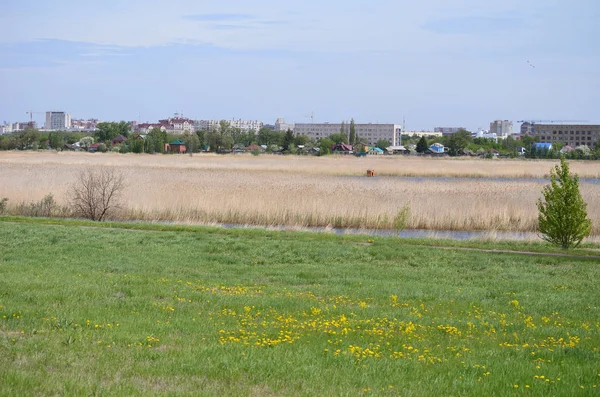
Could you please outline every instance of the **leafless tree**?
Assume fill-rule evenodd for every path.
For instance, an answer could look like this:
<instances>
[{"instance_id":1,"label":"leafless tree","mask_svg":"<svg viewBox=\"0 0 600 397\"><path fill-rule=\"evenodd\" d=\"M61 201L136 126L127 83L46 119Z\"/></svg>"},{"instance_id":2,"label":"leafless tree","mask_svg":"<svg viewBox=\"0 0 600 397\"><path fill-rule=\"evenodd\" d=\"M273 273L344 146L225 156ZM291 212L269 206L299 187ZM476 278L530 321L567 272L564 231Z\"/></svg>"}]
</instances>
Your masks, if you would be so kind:
<instances>
[{"instance_id":1,"label":"leafless tree","mask_svg":"<svg viewBox=\"0 0 600 397\"><path fill-rule=\"evenodd\" d=\"M79 173L76 179L70 187L67 193L67 198L71 208L77 216L83 217L95 221L101 221L108 215L116 209L120 208L120 201L121 195L125 187L123 175L112 168L104 167L88 167Z\"/></svg>"}]
</instances>

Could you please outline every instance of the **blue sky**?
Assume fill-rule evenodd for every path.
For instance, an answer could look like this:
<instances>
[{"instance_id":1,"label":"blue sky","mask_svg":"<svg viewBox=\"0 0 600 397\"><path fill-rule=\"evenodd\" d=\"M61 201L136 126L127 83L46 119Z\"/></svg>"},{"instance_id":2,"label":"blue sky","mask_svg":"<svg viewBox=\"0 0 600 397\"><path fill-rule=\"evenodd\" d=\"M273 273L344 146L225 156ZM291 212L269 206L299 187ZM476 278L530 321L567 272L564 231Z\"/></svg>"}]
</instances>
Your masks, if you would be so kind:
<instances>
[{"instance_id":1,"label":"blue sky","mask_svg":"<svg viewBox=\"0 0 600 397\"><path fill-rule=\"evenodd\" d=\"M309 122L313 110L317 121L339 122L353 118L358 122L401 122L405 116L408 130L429 129L438 126L488 127L493 119L570 119L600 122L598 115L600 100L600 6L599 0L419 0L329 0L293 2L270 0L228 0L224 1L174 0L87 1L83 0L0 0L0 122L27 120L26 111L65 110L75 118L152 121L180 112L189 117L207 119L244 118L273 123L278 116L292 122Z\"/></svg>"}]
</instances>

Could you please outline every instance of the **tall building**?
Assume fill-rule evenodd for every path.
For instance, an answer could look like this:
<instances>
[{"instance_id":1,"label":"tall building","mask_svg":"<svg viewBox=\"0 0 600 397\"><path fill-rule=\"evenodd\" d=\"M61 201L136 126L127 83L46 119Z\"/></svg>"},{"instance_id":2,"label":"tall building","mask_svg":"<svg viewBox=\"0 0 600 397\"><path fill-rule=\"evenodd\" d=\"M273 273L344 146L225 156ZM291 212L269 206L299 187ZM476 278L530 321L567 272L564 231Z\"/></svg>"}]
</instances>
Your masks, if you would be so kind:
<instances>
[{"instance_id":1,"label":"tall building","mask_svg":"<svg viewBox=\"0 0 600 397\"><path fill-rule=\"evenodd\" d=\"M380 140L384 140L389 141L390 145L397 146L401 145L402 126L399 124L373 124L355 124L356 135L366 140L369 145L375 145ZM316 140L327 137L333 134L340 133L343 124L338 124L322 123L318 124L308 123L296 123L294 131L295 135L304 135L312 139ZM345 124L345 133L349 135L350 124Z\"/></svg>"},{"instance_id":2,"label":"tall building","mask_svg":"<svg viewBox=\"0 0 600 397\"><path fill-rule=\"evenodd\" d=\"M504 120L496 120L490 123L490 127L489 134L496 134L500 138L504 138L512 135L513 131L513 125L512 121Z\"/></svg>"},{"instance_id":3,"label":"tall building","mask_svg":"<svg viewBox=\"0 0 600 397\"><path fill-rule=\"evenodd\" d=\"M464 127L435 127L434 130L434 132L441 132L443 136L450 135L451 135L462 130L466 130L466 128Z\"/></svg>"},{"instance_id":4,"label":"tall building","mask_svg":"<svg viewBox=\"0 0 600 397\"><path fill-rule=\"evenodd\" d=\"M535 137L539 137L541 142L545 142L554 143L561 142L567 145L574 147L586 145L592 150L600 144L600 125L565 124L542 124L532 123L531 126L532 131L531 135Z\"/></svg>"},{"instance_id":5,"label":"tall building","mask_svg":"<svg viewBox=\"0 0 600 397\"><path fill-rule=\"evenodd\" d=\"M275 123L275 131L279 131L284 132L288 130L294 131L295 125L292 123L286 123L285 119L283 118L278 118Z\"/></svg>"},{"instance_id":6,"label":"tall building","mask_svg":"<svg viewBox=\"0 0 600 397\"><path fill-rule=\"evenodd\" d=\"M48 111L50 112L46 112L46 116L45 129L48 130L68 130L71 126L71 116L64 112Z\"/></svg>"},{"instance_id":7,"label":"tall building","mask_svg":"<svg viewBox=\"0 0 600 397\"><path fill-rule=\"evenodd\" d=\"M535 124L530 122L524 122L521 124L520 131L520 135L533 135L533 128Z\"/></svg>"}]
</instances>

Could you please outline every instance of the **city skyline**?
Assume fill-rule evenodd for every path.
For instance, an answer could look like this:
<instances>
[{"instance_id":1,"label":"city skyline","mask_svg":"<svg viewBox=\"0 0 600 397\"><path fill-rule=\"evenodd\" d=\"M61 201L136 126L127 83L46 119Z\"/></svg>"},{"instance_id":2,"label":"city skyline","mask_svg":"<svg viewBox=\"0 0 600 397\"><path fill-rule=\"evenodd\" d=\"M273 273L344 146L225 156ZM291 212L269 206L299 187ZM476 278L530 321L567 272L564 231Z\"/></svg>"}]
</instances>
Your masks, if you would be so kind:
<instances>
[{"instance_id":1,"label":"city skyline","mask_svg":"<svg viewBox=\"0 0 600 397\"><path fill-rule=\"evenodd\" d=\"M167 4L157 1L108 2L96 5L67 0L55 5L40 1L1 5L0 23L6 33L0 37L0 121L29 121L26 111L63 110L80 119L152 121L181 111L191 119L255 119L270 123L283 116L290 123L309 123L314 112L316 122L338 122L352 118L359 122L400 123L405 117L408 130L430 130L437 126L465 125L470 131L488 127L490 120L555 119L598 121L597 106L600 101L600 83L595 66L600 60L599 43L600 29L595 22L600 13L600 5L591 0L578 0L567 5L544 1L490 1L485 4L474 0L450 1L432 0L413 5L389 1L319 2L315 1L287 4L265 0L253 2L233 0L224 5L179 0ZM38 124L44 119L34 114Z\"/></svg>"}]
</instances>

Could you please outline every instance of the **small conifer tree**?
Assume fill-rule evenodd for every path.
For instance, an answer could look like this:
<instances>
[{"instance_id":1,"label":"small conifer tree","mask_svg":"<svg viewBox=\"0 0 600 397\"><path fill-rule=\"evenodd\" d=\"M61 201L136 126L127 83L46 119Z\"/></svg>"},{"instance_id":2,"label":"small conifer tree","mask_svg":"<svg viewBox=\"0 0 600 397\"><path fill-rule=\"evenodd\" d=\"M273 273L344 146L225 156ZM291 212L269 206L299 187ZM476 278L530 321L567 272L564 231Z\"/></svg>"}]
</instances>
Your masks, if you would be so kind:
<instances>
[{"instance_id":1,"label":"small conifer tree","mask_svg":"<svg viewBox=\"0 0 600 397\"><path fill-rule=\"evenodd\" d=\"M574 248L580 245L583 239L591 234L591 220L587 218L587 205L579 192L579 179L577 175L571 175L567 161L562 156L559 164L551 170L551 184L543 188L543 199L538 200L537 204L539 212L538 218L539 230L543 239L564 249Z\"/></svg>"},{"instance_id":2,"label":"small conifer tree","mask_svg":"<svg viewBox=\"0 0 600 397\"><path fill-rule=\"evenodd\" d=\"M423 135L418 142L416 146L416 151L419 153L424 153L428 148L427 141Z\"/></svg>"}]
</instances>

